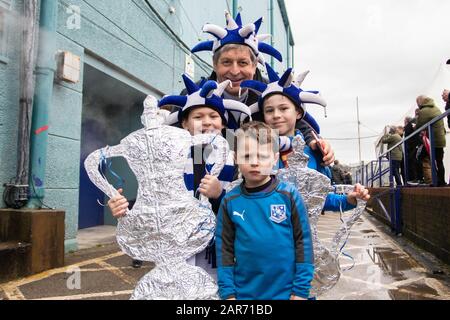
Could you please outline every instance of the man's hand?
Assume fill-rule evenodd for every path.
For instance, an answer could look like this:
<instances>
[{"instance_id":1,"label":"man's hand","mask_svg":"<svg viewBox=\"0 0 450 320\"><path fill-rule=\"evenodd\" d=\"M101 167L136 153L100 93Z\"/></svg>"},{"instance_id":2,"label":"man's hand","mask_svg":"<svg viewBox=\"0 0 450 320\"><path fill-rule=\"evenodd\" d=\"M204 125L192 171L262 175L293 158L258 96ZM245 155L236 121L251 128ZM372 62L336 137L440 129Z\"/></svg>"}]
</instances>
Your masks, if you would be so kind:
<instances>
[{"instance_id":1,"label":"man's hand","mask_svg":"<svg viewBox=\"0 0 450 320\"><path fill-rule=\"evenodd\" d=\"M360 199L364 201L368 201L370 198L370 196L367 189L359 183L354 186L354 190L350 193L347 196L347 202L351 204L356 205L357 203L357 199Z\"/></svg>"},{"instance_id":2,"label":"man's hand","mask_svg":"<svg viewBox=\"0 0 450 320\"><path fill-rule=\"evenodd\" d=\"M291 294L290 299L291 300L307 300L307 299L297 296L293 294Z\"/></svg>"},{"instance_id":3,"label":"man's hand","mask_svg":"<svg viewBox=\"0 0 450 320\"><path fill-rule=\"evenodd\" d=\"M117 190L119 194L115 196L108 201L108 205L112 213L113 217L118 218L124 217L126 213L126 209L127 209L129 204L126 198L122 195L123 191L121 188Z\"/></svg>"},{"instance_id":4,"label":"man's hand","mask_svg":"<svg viewBox=\"0 0 450 320\"><path fill-rule=\"evenodd\" d=\"M317 145L317 143L320 143L322 151L323 151L323 160L322 158L323 163L320 164L323 166L327 166L332 165L335 159L334 155L334 151L332 150L331 146L328 142L328 141L321 139L315 139L311 141L309 145L311 149L316 150L320 148Z\"/></svg>"},{"instance_id":5,"label":"man's hand","mask_svg":"<svg viewBox=\"0 0 450 320\"><path fill-rule=\"evenodd\" d=\"M201 182L199 186L199 192L203 195L210 199L217 199L222 193L222 187L217 177L210 175L205 175Z\"/></svg>"}]
</instances>

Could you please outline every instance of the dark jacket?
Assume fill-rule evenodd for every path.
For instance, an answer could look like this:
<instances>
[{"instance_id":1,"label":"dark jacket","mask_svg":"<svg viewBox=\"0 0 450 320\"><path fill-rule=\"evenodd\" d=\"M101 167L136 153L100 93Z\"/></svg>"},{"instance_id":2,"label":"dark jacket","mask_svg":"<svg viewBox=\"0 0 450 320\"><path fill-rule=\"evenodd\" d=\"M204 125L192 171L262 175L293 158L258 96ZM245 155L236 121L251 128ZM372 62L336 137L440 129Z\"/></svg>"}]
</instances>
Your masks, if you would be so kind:
<instances>
[{"instance_id":1,"label":"dark jacket","mask_svg":"<svg viewBox=\"0 0 450 320\"><path fill-rule=\"evenodd\" d=\"M449 110L450 108L450 94L449 92L448 100L445 107L445 111ZM447 118L447 123L450 130L450 115L448 115Z\"/></svg>"},{"instance_id":2,"label":"dark jacket","mask_svg":"<svg viewBox=\"0 0 450 320\"><path fill-rule=\"evenodd\" d=\"M416 149L416 147L420 145L422 142L419 134L417 134L413 137L412 137L405 142L405 143L409 153L410 152ZM404 128L404 137L408 137L409 136L415 131L415 128L413 126L413 122L409 122Z\"/></svg>"},{"instance_id":3,"label":"dark jacket","mask_svg":"<svg viewBox=\"0 0 450 320\"><path fill-rule=\"evenodd\" d=\"M341 165L339 164L338 164L331 167L332 175L332 182L335 184L343 184L344 182L344 172Z\"/></svg>"}]
</instances>

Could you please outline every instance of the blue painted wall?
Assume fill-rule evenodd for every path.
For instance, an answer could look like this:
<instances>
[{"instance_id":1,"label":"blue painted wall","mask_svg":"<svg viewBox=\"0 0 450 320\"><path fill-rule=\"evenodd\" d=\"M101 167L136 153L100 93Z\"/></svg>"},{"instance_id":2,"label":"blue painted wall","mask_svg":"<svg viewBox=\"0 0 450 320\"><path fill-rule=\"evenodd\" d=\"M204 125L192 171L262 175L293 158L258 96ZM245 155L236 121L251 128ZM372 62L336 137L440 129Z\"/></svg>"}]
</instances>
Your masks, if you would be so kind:
<instances>
[{"instance_id":1,"label":"blue painted wall","mask_svg":"<svg viewBox=\"0 0 450 320\"><path fill-rule=\"evenodd\" d=\"M183 0L113 0L58 0L57 49L71 52L81 57L82 63L80 81L75 84L54 81L52 104L49 108L49 137L47 153L47 167L45 180L46 192L44 203L49 206L66 210L66 250L73 250L77 248L76 237L78 228L80 157L83 102L83 65L86 60L95 61L96 66L142 93L159 95L179 92L182 88L180 77L184 70L186 53L199 41L210 38L200 31L204 23L209 22L225 26L224 11L231 10L231 1ZM17 130L19 87L19 62L22 38L17 26L12 21L7 27L9 36L3 51L0 43L0 190L3 194L3 184L15 176L17 156ZM269 33L269 1L242 0L237 2L242 10L243 23L252 22L261 16L265 17L260 33ZM274 17L275 47L286 56L287 38L278 3L274 0ZM203 52L195 60L195 79L209 75L212 54ZM22 0L11 0L10 17L19 17L22 12ZM73 28L73 22L77 20L71 6L79 8L81 16L79 28ZM134 122L122 129L124 137L137 126ZM280 71L286 66L276 62L275 67ZM4 203L0 199L0 206L5 207Z\"/></svg>"}]
</instances>

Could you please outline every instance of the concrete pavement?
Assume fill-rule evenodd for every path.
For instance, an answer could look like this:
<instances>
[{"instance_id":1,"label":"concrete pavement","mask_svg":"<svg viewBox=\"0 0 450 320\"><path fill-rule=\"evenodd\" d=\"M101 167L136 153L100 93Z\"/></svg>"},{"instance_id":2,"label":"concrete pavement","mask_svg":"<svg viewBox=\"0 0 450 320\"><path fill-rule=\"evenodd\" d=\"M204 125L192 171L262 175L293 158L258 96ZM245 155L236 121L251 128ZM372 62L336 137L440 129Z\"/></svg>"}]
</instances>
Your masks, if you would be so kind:
<instances>
[{"instance_id":1,"label":"concrete pavement","mask_svg":"<svg viewBox=\"0 0 450 320\"><path fill-rule=\"evenodd\" d=\"M404 242L400 245L387 233L382 225L366 212L353 227L344 251L354 259L341 256L340 261L343 272L336 286L318 299L334 300L427 299L450 299L450 272L447 265L436 265L440 262L421 259L427 254L422 254ZM80 245L83 249L66 256L65 267L51 270L29 277L6 283L0 284L0 299L20 300L24 299L47 300L74 300L129 299L138 280L152 268L153 264L145 262L142 268L136 269L131 267L131 258L122 253L114 242L114 227L103 226L92 229L80 230L78 238ZM325 245L330 242L339 224L339 214L328 212L319 219L319 234ZM445 274L433 274L433 268L441 270Z\"/></svg>"}]
</instances>

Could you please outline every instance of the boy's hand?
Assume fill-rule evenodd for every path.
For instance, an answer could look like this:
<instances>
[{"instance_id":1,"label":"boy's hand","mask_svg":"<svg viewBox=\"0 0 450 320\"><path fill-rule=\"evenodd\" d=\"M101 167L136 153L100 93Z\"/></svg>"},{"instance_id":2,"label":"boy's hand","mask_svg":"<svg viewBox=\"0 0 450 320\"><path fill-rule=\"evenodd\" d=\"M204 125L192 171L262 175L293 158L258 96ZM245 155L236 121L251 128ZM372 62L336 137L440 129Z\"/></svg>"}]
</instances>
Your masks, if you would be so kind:
<instances>
[{"instance_id":1,"label":"boy's hand","mask_svg":"<svg viewBox=\"0 0 450 320\"><path fill-rule=\"evenodd\" d=\"M369 196L368 191L365 187L358 183L354 186L354 190L350 193L347 196L347 201L351 204L356 205L357 203L357 199L362 199L360 200L368 201L370 198L370 194Z\"/></svg>"},{"instance_id":2,"label":"boy's hand","mask_svg":"<svg viewBox=\"0 0 450 320\"><path fill-rule=\"evenodd\" d=\"M126 198L122 195L123 191L121 188L117 190L119 194L115 196L108 201L108 205L112 213L113 217L118 218L124 217L126 213L126 209L127 209L129 204Z\"/></svg>"},{"instance_id":3,"label":"boy's hand","mask_svg":"<svg viewBox=\"0 0 450 320\"><path fill-rule=\"evenodd\" d=\"M332 150L331 146L328 142L328 141L321 139L315 139L311 141L309 145L313 150L317 150L318 148L317 143L320 143L321 146L323 157L321 165L326 166L332 165L335 159L334 155L334 151Z\"/></svg>"},{"instance_id":4,"label":"boy's hand","mask_svg":"<svg viewBox=\"0 0 450 320\"><path fill-rule=\"evenodd\" d=\"M217 199L222 193L222 187L217 177L210 175L205 175L201 182L199 186L199 192L203 195L210 199Z\"/></svg>"},{"instance_id":5,"label":"boy's hand","mask_svg":"<svg viewBox=\"0 0 450 320\"><path fill-rule=\"evenodd\" d=\"M301 297L291 294L290 299L291 300L308 300L306 299Z\"/></svg>"}]
</instances>

